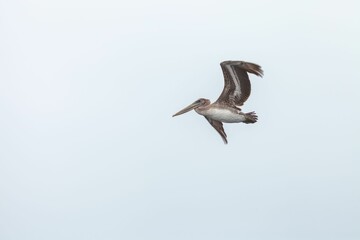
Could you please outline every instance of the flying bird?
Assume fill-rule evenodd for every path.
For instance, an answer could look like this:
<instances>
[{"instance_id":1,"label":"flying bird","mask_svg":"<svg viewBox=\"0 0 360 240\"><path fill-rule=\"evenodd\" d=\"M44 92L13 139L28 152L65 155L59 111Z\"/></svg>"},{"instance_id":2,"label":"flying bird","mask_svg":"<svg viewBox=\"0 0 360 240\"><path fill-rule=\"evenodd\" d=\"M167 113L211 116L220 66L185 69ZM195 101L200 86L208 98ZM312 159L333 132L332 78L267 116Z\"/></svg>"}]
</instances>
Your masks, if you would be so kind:
<instances>
[{"instance_id":1,"label":"flying bird","mask_svg":"<svg viewBox=\"0 0 360 240\"><path fill-rule=\"evenodd\" d=\"M223 123L235 123L242 122L248 124L257 122L258 117L254 111L246 113L242 112L240 108L249 97L251 92L251 86L248 73L251 73L261 77L263 76L263 71L259 65L253 63L241 61L225 61L220 63L223 72L224 80L224 87L222 92L218 99L212 104L209 99L201 98L173 115L173 117L183 114L194 109L198 114L203 115L206 119L221 136L225 144L228 143L226 134L223 127Z\"/></svg>"}]
</instances>

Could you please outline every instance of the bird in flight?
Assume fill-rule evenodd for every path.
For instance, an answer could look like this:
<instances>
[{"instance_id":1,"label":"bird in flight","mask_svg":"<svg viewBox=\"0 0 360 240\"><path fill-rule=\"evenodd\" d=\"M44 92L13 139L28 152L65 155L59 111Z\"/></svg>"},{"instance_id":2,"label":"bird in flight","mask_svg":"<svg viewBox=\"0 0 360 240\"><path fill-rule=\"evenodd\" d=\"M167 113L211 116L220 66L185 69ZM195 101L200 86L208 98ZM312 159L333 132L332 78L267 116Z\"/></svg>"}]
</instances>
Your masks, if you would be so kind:
<instances>
[{"instance_id":1,"label":"bird in flight","mask_svg":"<svg viewBox=\"0 0 360 240\"><path fill-rule=\"evenodd\" d=\"M194 109L198 114L203 115L206 119L221 136L225 144L227 144L227 136L223 127L223 123L235 123L242 122L248 124L257 122L258 117L254 111L246 113L242 112L240 108L249 97L251 92L251 86L248 73L251 73L261 77L263 76L263 71L259 65L253 63L241 61L225 61L220 63L224 77L224 87L222 92L218 99L212 104L209 99L201 98L173 115L173 117L183 114Z\"/></svg>"}]
</instances>

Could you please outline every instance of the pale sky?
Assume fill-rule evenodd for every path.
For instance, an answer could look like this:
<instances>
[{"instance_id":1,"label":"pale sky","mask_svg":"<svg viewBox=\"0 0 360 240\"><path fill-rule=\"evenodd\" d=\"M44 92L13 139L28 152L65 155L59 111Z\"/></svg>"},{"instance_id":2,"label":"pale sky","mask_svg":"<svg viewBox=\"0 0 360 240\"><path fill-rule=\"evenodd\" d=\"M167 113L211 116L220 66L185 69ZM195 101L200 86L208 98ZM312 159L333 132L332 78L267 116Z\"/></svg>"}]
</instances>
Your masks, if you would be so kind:
<instances>
[{"instance_id":1,"label":"pale sky","mask_svg":"<svg viewBox=\"0 0 360 240\"><path fill-rule=\"evenodd\" d=\"M360 96L358 92L360 88L360 1L281 1L213 1L209 0L153 1L92 1L0 0L0 240L120 239L125 240L239 240L360 240ZM223 89L223 78L219 63L225 60L243 60L258 63L264 70L264 79L251 75L252 94L243 107L244 112L256 111L260 120L255 124L224 124L230 144L224 145L220 137L203 117L193 111L172 119L171 115L200 97L215 101Z\"/></svg>"}]
</instances>

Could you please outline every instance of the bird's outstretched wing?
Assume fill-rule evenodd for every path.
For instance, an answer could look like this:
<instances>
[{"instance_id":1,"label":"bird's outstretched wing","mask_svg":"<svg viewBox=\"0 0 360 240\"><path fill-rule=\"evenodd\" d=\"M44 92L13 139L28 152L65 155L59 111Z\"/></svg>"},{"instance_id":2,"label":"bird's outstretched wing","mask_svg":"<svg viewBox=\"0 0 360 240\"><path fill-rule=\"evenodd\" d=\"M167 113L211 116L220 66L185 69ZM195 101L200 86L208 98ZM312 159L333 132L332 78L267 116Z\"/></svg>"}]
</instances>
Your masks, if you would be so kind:
<instances>
[{"instance_id":1,"label":"bird's outstretched wing","mask_svg":"<svg viewBox=\"0 0 360 240\"><path fill-rule=\"evenodd\" d=\"M227 136L224 130L222 122L211 119L212 118L205 117L207 120L220 135L222 138L225 144L229 143L227 141Z\"/></svg>"},{"instance_id":2,"label":"bird's outstretched wing","mask_svg":"<svg viewBox=\"0 0 360 240\"><path fill-rule=\"evenodd\" d=\"M247 73L249 72L261 77L263 76L263 71L259 65L252 63L241 61L225 61L220 63L223 72L224 78L224 88L216 103L224 103L229 105L238 106L242 106L245 101L247 100L250 95L251 91L251 86L248 74Z\"/></svg>"}]
</instances>

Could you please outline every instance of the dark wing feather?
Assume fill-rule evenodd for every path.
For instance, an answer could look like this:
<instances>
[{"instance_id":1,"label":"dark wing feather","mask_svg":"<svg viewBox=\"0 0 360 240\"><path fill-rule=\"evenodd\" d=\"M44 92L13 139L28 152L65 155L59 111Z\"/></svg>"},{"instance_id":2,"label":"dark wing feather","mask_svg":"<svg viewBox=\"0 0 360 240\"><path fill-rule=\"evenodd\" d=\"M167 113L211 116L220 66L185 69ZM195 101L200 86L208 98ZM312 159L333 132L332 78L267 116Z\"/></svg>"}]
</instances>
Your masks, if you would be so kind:
<instances>
[{"instance_id":1,"label":"dark wing feather","mask_svg":"<svg viewBox=\"0 0 360 240\"><path fill-rule=\"evenodd\" d=\"M239 61L225 61L220 64L223 72L224 78L224 88L221 94L216 102L230 104L234 106L242 106L245 101L247 100L250 95L251 91L251 86L248 74L246 73L252 73L258 76L262 77L263 72L260 66L256 64L247 62Z\"/></svg>"},{"instance_id":2,"label":"dark wing feather","mask_svg":"<svg viewBox=\"0 0 360 240\"><path fill-rule=\"evenodd\" d=\"M222 138L225 144L229 143L227 141L227 136L224 130L222 122L211 119L207 117L205 117L207 120L220 135Z\"/></svg>"}]
</instances>

